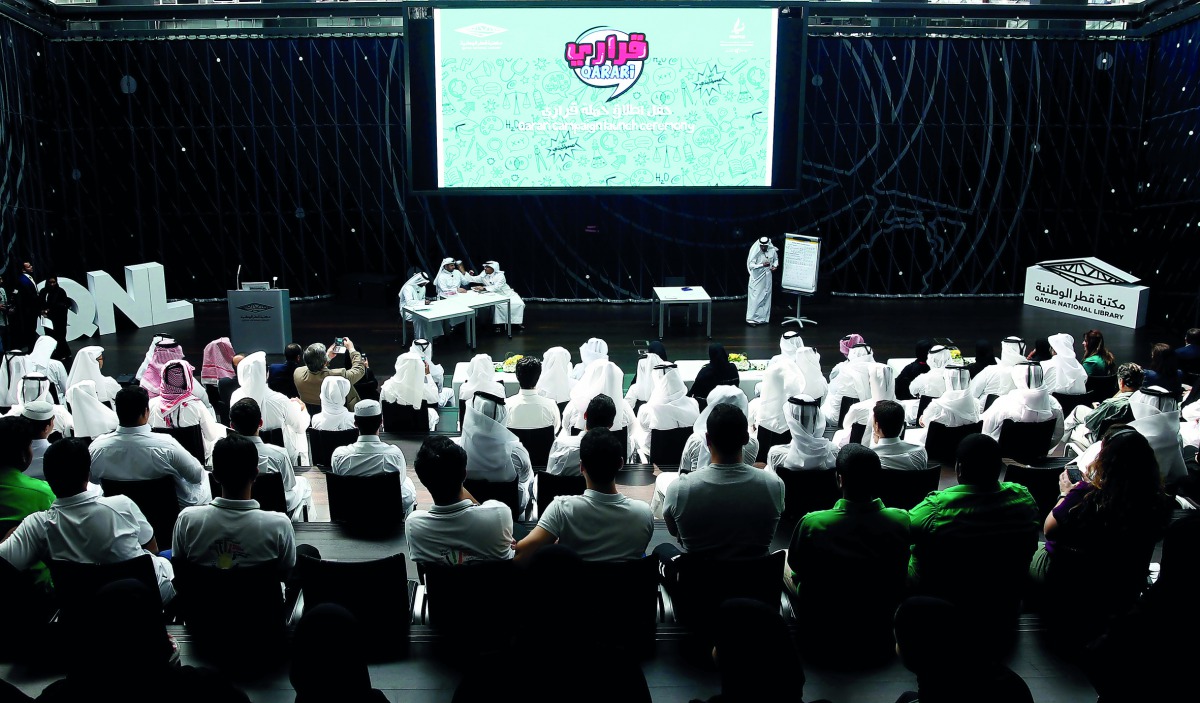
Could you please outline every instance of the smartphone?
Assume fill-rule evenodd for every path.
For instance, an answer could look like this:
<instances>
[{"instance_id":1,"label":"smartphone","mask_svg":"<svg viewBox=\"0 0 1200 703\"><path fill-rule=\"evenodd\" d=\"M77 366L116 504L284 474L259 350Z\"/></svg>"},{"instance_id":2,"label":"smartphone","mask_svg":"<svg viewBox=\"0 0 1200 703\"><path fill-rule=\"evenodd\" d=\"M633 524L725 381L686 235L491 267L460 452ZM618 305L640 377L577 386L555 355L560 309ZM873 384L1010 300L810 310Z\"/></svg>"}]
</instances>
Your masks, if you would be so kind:
<instances>
[{"instance_id":1,"label":"smartphone","mask_svg":"<svg viewBox=\"0 0 1200 703\"><path fill-rule=\"evenodd\" d=\"M1078 483L1084 480L1083 472L1079 468L1073 467L1069 467L1066 469L1069 479L1074 483Z\"/></svg>"},{"instance_id":2,"label":"smartphone","mask_svg":"<svg viewBox=\"0 0 1200 703\"><path fill-rule=\"evenodd\" d=\"M344 342L344 338L342 337L337 337L339 338L335 338L335 345L340 346L342 346Z\"/></svg>"}]
</instances>

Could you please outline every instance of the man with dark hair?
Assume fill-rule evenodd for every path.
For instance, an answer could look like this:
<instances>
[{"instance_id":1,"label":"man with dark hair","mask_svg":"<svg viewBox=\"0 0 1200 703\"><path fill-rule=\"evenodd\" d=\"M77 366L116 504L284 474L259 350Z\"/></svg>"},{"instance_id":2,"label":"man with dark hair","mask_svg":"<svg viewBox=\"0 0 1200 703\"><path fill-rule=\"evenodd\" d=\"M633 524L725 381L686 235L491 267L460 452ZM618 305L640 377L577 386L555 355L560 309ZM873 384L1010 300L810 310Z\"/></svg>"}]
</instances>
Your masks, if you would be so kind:
<instances>
[{"instance_id":1,"label":"man with dark hair","mask_svg":"<svg viewBox=\"0 0 1200 703\"><path fill-rule=\"evenodd\" d=\"M1111 425L1128 423L1134 419L1130 404L1130 397L1143 386L1144 372L1140 365L1131 362L1120 365L1117 369L1118 392L1113 396L1097 404L1076 406L1072 413L1064 418L1064 430L1067 443L1073 445L1077 454L1081 454L1104 434Z\"/></svg>"},{"instance_id":2,"label":"man with dark hair","mask_svg":"<svg viewBox=\"0 0 1200 703\"><path fill-rule=\"evenodd\" d=\"M567 476L580 476L580 443L588 431L598 428L610 429L615 422L617 409L613 399L603 394L598 394L590 400L584 415L586 430L578 435L556 436L550 451L546 470L551 474Z\"/></svg>"},{"instance_id":3,"label":"man with dark hair","mask_svg":"<svg viewBox=\"0 0 1200 703\"><path fill-rule=\"evenodd\" d=\"M249 439L256 448L258 455L258 465L260 473L277 473L281 475L285 496L287 511L294 521L300 521L303 516L305 505L311 510L311 502L312 490L306 478L295 476L294 468L287 452L283 448L263 442L259 434L263 422L260 407L253 398L241 398L229 409L230 425L233 431Z\"/></svg>"},{"instance_id":4,"label":"man with dark hair","mask_svg":"<svg viewBox=\"0 0 1200 703\"><path fill-rule=\"evenodd\" d=\"M742 447L749 441L747 418L736 406L723 404L714 407L707 420L706 440L711 456L710 464L681 476L668 487L663 505L663 516L668 530L688 552L723 559L755 558L766 556L784 507L784 484L776 474L743 463ZM654 551L668 562L680 553L673 544L664 544Z\"/></svg>"},{"instance_id":5,"label":"man with dark hair","mask_svg":"<svg viewBox=\"0 0 1200 703\"><path fill-rule=\"evenodd\" d=\"M44 468L48 483L58 497L50 508L26 517L12 534L0 544L0 557L20 571L39 563L55 559L87 564L112 564L130 560L147 553L156 555L158 551L153 529L135 503L126 496L103 496L89 488L91 458L86 443L79 439L71 438L59 441L48 449L44 456ZM172 582L174 573L169 560L156 556L153 560L163 603L174 597Z\"/></svg>"},{"instance_id":6,"label":"man with dark hair","mask_svg":"<svg viewBox=\"0 0 1200 703\"><path fill-rule=\"evenodd\" d=\"M909 517L904 509L885 507L877 494L883 471L878 454L860 444L852 443L838 451L836 466L837 481L843 496L831 509L808 513L796 527L792 537L785 570L785 581L791 590L799 593L801 606L798 616L812 632L822 632L821 645L826 647L832 637L837 649L851 648L876 654L891 649L891 616L903 595L910 552Z\"/></svg>"},{"instance_id":7,"label":"man with dark hair","mask_svg":"<svg viewBox=\"0 0 1200 703\"><path fill-rule=\"evenodd\" d=\"M216 441L212 455L214 476L220 484L222 496L214 498L210 505L187 508L180 513L173 534L173 558L201 565L226 569L265 563L278 563L281 581L286 580L296 563L296 547L294 530L288 517L274 511L264 511L251 496L253 484L259 472L258 448L250 438L236 433Z\"/></svg>"},{"instance_id":8,"label":"man with dark hair","mask_svg":"<svg viewBox=\"0 0 1200 703\"><path fill-rule=\"evenodd\" d=\"M928 459L926 449L921 445L902 441L900 437L905 425L904 409L898 402L889 400L877 402L874 407L873 440L872 447L879 456L884 470L920 470L928 467Z\"/></svg>"},{"instance_id":9,"label":"man with dark hair","mask_svg":"<svg viewBox=\"0 0 1200 703\"><path fill-rule=\"evenodd\" d=\"M621 561L642 558L653 532L653 515L647 503L630 499L617 491L615 480L624 460L621 442L606 428L596 428L582 435L579 450L582 474L588 486L583 495L559 496L547 508L534 529L516 545L516 560L527 562L540 547L556 542L571 548L583 561Z\"/></svg>"},{"instance_id":10,"label":"man with dark hair","mask_svg":"<svg viewBox=\"0 0 1200 703\"><path fill-rule=\"evenodd\" d=\"M508 410L508 428L513 429L533 429L547 427L552 427L555 434L559 432L561 419L557 404L550 398L540 395L536 387L541 376L542 368L541 361L535 357L525 356L517 362L515 372L520 388L518 393L506 399Z\"/></svg>"},{"instance_id":11,"label":"man with dark hair","mask_svg":"<svg viewBox=\"0 0 1200 703\"><path fill-rule=\"evenodd\" d=\"M24 473L32 458L30 427L25 419L17 417L0 417L0 540L28 516L50 508L55 499L55 494L45 481L32 478ZM33 580L49 586L49 571L42 565L38 565L32 574Z\"/></svg>"},{"instance_id":12,"label":"man with dark hair","mask_svg":"<svg viewBox=\"0 0 1200 703\"><path fill-rule=\"evenodd\" d=\"M351 411L360 398L359 393L354 388L367 374L368 370L361 354L357 351L353 342L347 337L342 339L342 344L350 358L351 364L350 368L336 369L329 368L329 363L334 354L328 350L324 344L316 343L310 345L304 351L302 357L304 365L296 368L293 375L295 387L299 398L307 405L320 406L320 390L325 377L330 376L342 376L350 381L352 388L346 399L346 408Z\"/></svg>"},{"instance_id":13,"label":"man with dark hair","mask_svg":"<svg viewBox=\"0 0 1200 703\"><path fill-rule=\"evenodd\" d=\"M105 479L132 481L157 479L163 476L170 476L175 480L177 497L181 507L204 504L212 500L202 465L172 437L159 433L152 433L149 424L149 400L147 391L138 385L120 389L115 398L117 416L120 425L116 431L95 438L90 447L92 476L98 483Z\"/></svg>"},{"instance_id":14,"label":"man with dark hair","mask_svg":"<svg viewBox=\"0 0 1200 703\"><path fill-rule=\"evenodd\" d=\"M1185 334L1185 345L1175 350L1180 369L1186 374L1195 374L1200 373L1200 328L1189 328Z\"/></svg>"},{"instance_id":15,"label":"man with dark hair","mask_svg":"<svg viewBox=\"0 0 1200 703\"><path fill-rule=\"evenodd\" d=\"M354 410L354 423L360 435L354 444L338 447L333 450L330 469L333 473L346 476L369 476L384 473L398 473L401 477L402 504L406 516L415 508L416 494L415 486L406 474L406 460L400 448L382 441L378 435L382 425L382 409L379 401L365 399L359 401Z\"/></svg>"},{"instance_id":16,"label":"man with dark hair","mask_svg":"<svg viewBox=\"0 0 1200 703\"><path fill-rule=\"evenodd\" d=\"M291 343L285 347L284 354L285 359L283 363L268 365L268 387L272 390L280 393L290 398L295 398L299 397L294 378L295 371L303 365L303 349L299 344Z\"/></svg>"},{"instance_id":17,"label":"man with dark hair","mask_svg":"<svg viewBox=\"0 0 1200 703\"><path fill-rule=\"evenodd\" d=\"M50 445L48 438L55 430L55 410L52 404L43 400L36 400L25 403L19 415L28 422L31 435L31 460L25 474L33 478L44 479L43 468L43 455Z\"/></svg>"},{"instance_id":18,"label":"man with dark hair","mask_svg":"<svg viewBox=\"0 0 1200 703\"><path fill-rule=\"evenodd\" d=\"M418 479L430 492L434 504L428 511L416 510L404 521L409 558L415 562L456 565L479 560L504 560L513 558L513 521L511 508L498 501L489 500L480 505L463 486L466 476L467 455L464 449L445 436L433 436L424 441L415 459L414 466Z\"/></svg>"}]
</instances>

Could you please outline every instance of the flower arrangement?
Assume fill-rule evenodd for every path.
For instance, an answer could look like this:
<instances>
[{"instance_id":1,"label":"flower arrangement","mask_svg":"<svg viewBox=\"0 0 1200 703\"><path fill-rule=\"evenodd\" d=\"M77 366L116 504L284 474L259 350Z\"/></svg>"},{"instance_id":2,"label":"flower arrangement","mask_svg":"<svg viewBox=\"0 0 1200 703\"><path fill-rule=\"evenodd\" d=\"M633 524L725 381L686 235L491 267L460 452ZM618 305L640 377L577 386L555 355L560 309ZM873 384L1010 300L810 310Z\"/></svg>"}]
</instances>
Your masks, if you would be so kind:
<instances>
[{"instance_id":1,"label":"flower arrangement","mask_svg":"<svg viewBox=\"0 0 1200 703\"><path fill-rule=\"evenodd\" d=\"M507 373L514 373L516 364L523 358L523 355L517 354L505 359L500 366L500 371Z\"/></svg>"},{"instance_id":2,"label":"flower arrangement","mask_svg":"<svg viewBox=\"0 0 1200 703\"><path fill-rule=\"evenodd\" d=\"M738 353L730 353L728 356L728 360L732 363L738 371L745 371L750 369L750 364L748 359L744 354Z\"/></svg>"},{"instance_id":3,"label":"flower arrangement","mask_svg":"<svg viewBox=\"0 0 1200 703\"><path fill-rule=\"evenodd\" d=\"M952 360L961 361L963 358L961 351L956 347L951 347L950 350Z\"/></svg>"}]
</instances>

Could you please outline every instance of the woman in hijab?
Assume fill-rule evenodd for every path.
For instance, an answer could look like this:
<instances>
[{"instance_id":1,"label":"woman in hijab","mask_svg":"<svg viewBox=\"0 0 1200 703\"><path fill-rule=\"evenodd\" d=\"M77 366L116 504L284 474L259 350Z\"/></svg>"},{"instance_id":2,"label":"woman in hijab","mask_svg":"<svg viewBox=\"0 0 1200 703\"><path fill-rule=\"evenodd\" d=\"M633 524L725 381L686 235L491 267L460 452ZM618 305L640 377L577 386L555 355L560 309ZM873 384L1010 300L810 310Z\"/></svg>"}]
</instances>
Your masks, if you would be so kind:
<instances>
[{"instance_id":1,"label":"woman in hijab","mask_svg":"<svg viewBox=\"0 0 1200 703\"><path fill-rule=\"evenodd\" d=\"M306 610L297 627L293 638L289 680L296 692L296 703L385 703L389 700L385 694L372 688L361 628L352 614L340 605L325 603Z\"/></svg>"},{"instance_id":2,"label":"woman in hijab","mask_svg":"<svg viewBox=\"0 0 1200 703\"><path fill-rule=\"evenodd\" d=\"M922 339L916 343L915 351L916 355L915 359L904 367L896 378L896 392L897 400L912 400L913 396L908 389L910 384L917 378L930 370L927 360L930 351L933 345L932 340Z\"/></svg>"},{"instance_id":3,"label":"woman in hijab","mask_svg":"<svg viewBox=\"0 0 1200 703\"><path fill-rule=\"evenodd\" d=\"M639 404L646 403L649 399L654 390L656 380L661 374L655 374L655 368L667 362L665 348L661 343L656 340L649 344L645 355L638 361L634 380L625 396L625 400L637 411Z\"/></svg>"},{"instance_id":4,"label":"woman in hijab","mask_svg":"<svg viewBox=\"0 0 1200 703\"><path fill-rule=\"evenodd\" d=\"M827 423L837 425L840 419L843 397L857 398L859 402L869 399L871 391L868 370L875 361L872 348L864 343L858 343L847 351L847 360L839 364L842 370L835 378L831 372L828 392L822 404L822 410L825 414Z\"/></svg>"},{"instance_id":5,"label":"woman in hijab","mask_svg":"<svg viewBox=\"0 0 1200 703\"><path fill-rule=\"evenodd\" d=\"M708 350L709 362L698 371L688 395L695 398L706 398L711 391L718 386L725 385L740 386L740 376L734 364L730 362L725 347L720 343L711 343Z\"/></svg>"},{"instance_id":6,"label":"woman in hijab","mask_svg":"<svg viewBox=\"0 0 1200 703\"><path fill-rule=\"evenodd\" d=\"M502 483L517 479L520 495L519 512L523 512L531 495L533 480L533 474L530 456L517 437L507 427L507 410L502 397L483 392L477 392L468 406L461 436L453 440L465 450L467 457L466 475L468 479Z\"/></svg>"},{"instance_id":7,"label":"woman in hijab","mask_svg":"<svg viewBox=\"0 0 1200 703\"><path fill-rule=\"evenodd\" d=\"M1052 419L1056 421L1051 440L1051 447L1060 440L1064 431L1064 418L1061 406L1050 394L1044 385L1043 375L1040 363L1027 361L1013 367L1012 374L1014 389L994 402L992 406L982 414L983 427L982 432L998 440L1004 420L1010 420L1021 423L1037 423Z\"/></svg>"},{"instance_id":8,"label":"woman in hijab","mask_svg":"<svg viewBox=\"0 0 1200 703\"><path fill-rule=\"evenodd\" d=\"M160 388L162 370L169 361L184 359L184 353L181 346L172 340L164 340L155 344L150 361L140 379L141 386L146 389L151 398L156 397Z\"/></svg>"},{"instance_id":9,"label":"woman in hijab","mask_svg":"<svg viewBox=\"0 0 1200 703\"><path fill-rule=\"evenodd\" d=\"M395 374L384 383L381 389L381 401L419 409L423 402L428 403L429 423L429 431L435 431L438 420L438 414L435 408L439 396L431 376L426 373L427 363L422 360L419 355L410 352L398 356L395 362Z\"/></svg>"},{"instance_id":10,"label":"woman in hijab","mask_svg":"<svg viewBox=\"0 0 1200 703\"><path fill-rule=\"evenodd\" d=\"M1028 687L1019 676L983 653L987 650L977 641L980 628L966 618L961 610L947 601L926 597L913 597L904 601L896 611L894 625L897 651L904 666L917 676L917 691L907 691L897 699L899 703L1034 703Z\"/></svg>"},{"instance_id":11,"label":"woman in hijab","mask_svg":"<svg viewBox=\"0 0 1200 703\"><path fill-rule=\"evenodd\" d=\"M834 366L829 375L829 380L831 384L836 376L840 374L845 367L850 356L850 350L861 345L865 345L865 339L860 335L856 333L852 333L842 337L839 341L839 351L846 360L840 362Z\"/></svg>"},{"instance_id":12,"label":"woman in hijab","mask_svg":"<svg viewBox=\"0 0 1200 703\"><path fill-rule=\"evenodd\" d=\"M444 334L442 321L428 322L405 308L418 307L423 307L426 302L428 292L427 287L431 279L423 272L418 272L408 279L402 287L399 293L399 311L405 321L412 321L414 329L414 335L419 338L431 339Z\"/></svg>"},{"instance_id":13,"label":"woman in hijab","mask_svg":"<svg viewBox=\"0 0 1200 703\"><path fill-rule=\"evenodd\" d=\"M53 327L46 333L56 340L58 344L60 358L67 358L70 353L70 348L66 338L68 313L73 302L59 284L57 276L48 276L44 286L38 294L39 298L38 304L42 315L48 319Z\"/></svg>"},{"instance_id":14,"label":"woman in hijab","mask_svg":"<svg viewBox=\"0 0 1200 703\"><path fill-rule=\"evenodd\" d=\"M311 417L311 426L314 430L325 431L342 431L355 429L354 416L345 406L346 399L350 391L351 385L348 379L338 376L327 376L322 382L320 395L322 411Z\"/></svg>"},{"instance_id":15,"label":"woman in hijab","mask_svg":"<svg viewBox=\"0 0 1200 703\"><path fill-rule=\"evenodd\" d=\"M98 346L88 346L80 349L76 355L68 379L68 390L81 381L89 380L94 382L96 398L105 403L112 402L121 386L113 379L102 374L102 370L104 361L103 348Z\"/></svg>"},{"instance_id":16,"label":"woman in hijab","mask_svg":"<svg viewBox=\"0 0 1200 703\"><path fill-rule=\"evenodd\" d=\"M68 374L65 367L55 354L58 344L57 340L48 336L41 336L37 341L27 358L27 371L32 371L44 374L55 386L57 402L61 402L68 385Z\"/></svg>"},{"instance_id":17,"label":"woman in hijab","mask_svg":"<svg viewBox=\"0 0 1200 703\"><path fill-rule=\"evenodd\" d=\"M611 430L618 433L635 422L636 417L629 403L624 400L621 392L623 378L619 368L611 362L598 362L589 366L588 370L571 391L571 400L563 411L561 436L569 436L572 428L582 431L586 429L585 414L588 405L595 396L603 394L612 399L616 405L616 416Z\"/></svg>"},{"instance_id":18,"label":"woman in hijab","mask_svg":"<svg viewBox=\"0 0 1200 703\"><path fill-rule=\"evenodd\" d=\"M217 385L221 379L234 378L236 373L233 361L235 356L234 349L228 337L222 337L210 342L204 349L201 373L201 384L206 385Z\"/></svg>"},{"instance_id":19,"label":"woman in hijab","mask_svg":"<svg viewBox=\"0 0 1200 703\"><path fill-rule=\"evenodd\" d=\"M1086 383L1088 374L1075 356L1074 341L1070 334L1061 333L1049 336L1048 342L1053 352L1052 358L1042 363L1045 387L1052 393L1071 395L1078 395L1086 393Z\"/></svg>"},{"instance_id":20,"label":"woman in hijab","mask_svg":"<svg viewBox=\"0 0 1200 703\"><path fill-rule=\"evenodd\" d=\"M542 373L537 384L537 389L540 394L552 400L559 405L561 410L571 397L571 388L577 383L571 376L570 352L562 347L554 347L547 350L543 356L543 364Z\"/></svg>"},{"instance_id":21,"label":"woman in hijab","mask_svg":"<svg viewBox=\"0 0 1200 703\"><path fill-rule=\"evenodd\" d=\"M839 449L848 443L854 424L860 424L867 428L859 442L869 447L873 439L874 415L873 410L876 403L883 400L896 400L893 369L886 364L872 363L868 370L868 376L870 388L870 397L852 405L846 412L840 429L834 434L833 443Z\"/></svg>"},{"instance_id":22,"label":"woman in hijab","mask_svg":"<svg viewBox=\"0 0 1200 703\"><path fill-rule=\"evenodd\" d=\"M68 389L66 400L72 414L75 436L93 438L116 430L119 424L115 411L98 399L95 381L84 380L76 383Z\"/></svg>"},{"instance_id":23,"label":"woman in hijab","mask_svg":"<svg viewBox=\"0 0 1200 703\"><path fill-rule=\"evenodd\" d=\"M976 345L975 358L974 362L967 366L967 370L969 378L974 379L986 368L997 364L995 348L989 339L977 339Z\"/></svg>"},{"instance_id":24,"label":"woman in hijab","mask_svg":"<svg viewBox=\"0 0 1200 703\"><path fill-rule=\"evenodd\" d=\"M637 420L633 425L631 440L639 453L643 463L649 463L651 454L652 430L668 430L692 426L698 417L699 409L696 399L686 396L686 388L674 364L660 364L656 369L660 374L655 383L655 387L648 402L637 412Z\"/></svg>"},{"instance_id":25,"label":"woman in hijab","mask_svg":"<svg viewBox=\"0 0 1200 703\"><path fill-rule=\"evenodd\" d=\"M781 466L791 470L823 469L835 467L838 448L830 441L824 438L826 423L818 401L807 394L791 396L785 409L785 417L791 437L790 444L771 447L767 457L767 468L774 470Z\"/></svg>"},{"instance_id":26,"label":"woman in hijab","mask_svg":"<svg viewBox=\"0 0 1200 703\"><path fill-rule=\"evenodd\" d=\"M930 423L937 422L946 427L956 427L979 422L979 403L968 393L969 377L967 369L960 366L948 366L943 370L947 390L938 398L932 400L918 420L922 429L913 429L905 433L905 441L923 444Z\"/></svg>"},{"instance_id":27,"label":"woman in hijab","mask_svg":"<svg viewBox=\"0 0 1200 703\"><path fill-rule=\"evenodd\" d=\"M1002 341L999 362L991 366L986 366L977 372L972 372L969 387L969 394L982 404L989 395L1001 396L1014 389L1011 372L1013 367L1026 361L1025 341L1015 336L1009 336Z\"/></svg>"},{"instance_id":28,"label":"woman in hijab","mask_svg":"<svg viewBox=\"0 0 1200 703\"><path fill-rule=\"evenodd\" d=\"M226 436L226 429L217 423L210 409L206 407L195 393L195 387L191 367L185 360L174 360L167 363L162 372L158 395L149 401L151 428L179 428L200 425L202 432L206 458L210 457L216 441Z\"/></svg>"},{"instance_id":29,"label":"woman in hijab","mask_svg":"<svg viewBox=\"0 0 1200 703\"><path fill-rule=\"evenodd\" d=\"M581 379L589 366L596 361L609 362L608 350L609 351L607 343L603 339L592 337L579 348L581 362L575 366L572 372L571 377L575 380Z\"/></svg>"},{"instance_id":30,"label":"woman in hijab","mask_svg":"<svg viewBox=\"0 0 1200 703\"><path fill-rule=\"evenodd\" d=\"M1035 340L1033 349L1028 352L1026 358L1031 361L1043 362L1053 358L1053 352L1047 339L1039 338Z\"/></svg>"}]
</instances>

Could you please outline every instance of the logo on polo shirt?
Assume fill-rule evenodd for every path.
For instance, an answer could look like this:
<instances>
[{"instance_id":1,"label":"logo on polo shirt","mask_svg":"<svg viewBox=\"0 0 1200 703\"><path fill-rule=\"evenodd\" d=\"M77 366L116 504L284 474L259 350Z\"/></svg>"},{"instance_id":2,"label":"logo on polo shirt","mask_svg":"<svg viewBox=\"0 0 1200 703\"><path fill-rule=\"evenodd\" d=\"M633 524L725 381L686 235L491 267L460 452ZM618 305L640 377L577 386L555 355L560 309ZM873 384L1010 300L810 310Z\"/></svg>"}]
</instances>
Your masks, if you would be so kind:
<instances>
[{"instance_id":1,"label":"logo on polo shirt","mask_svg":"<svg viewBox=\"0 0 1200 703\"><path fill-rule=\"evenodd\" d=\"M269 310L274 309L274 306L261 303L250 303L236 307L239 309L248 312L263 312Z\"/></svg>"}]
</instances>

